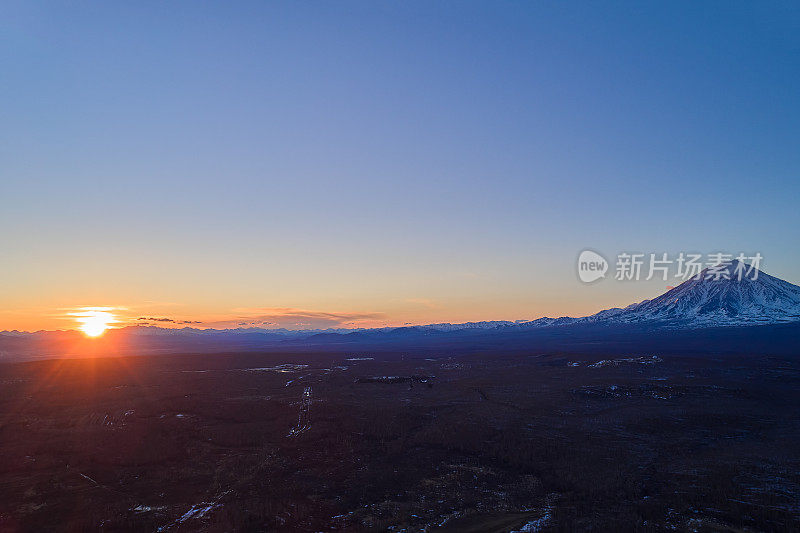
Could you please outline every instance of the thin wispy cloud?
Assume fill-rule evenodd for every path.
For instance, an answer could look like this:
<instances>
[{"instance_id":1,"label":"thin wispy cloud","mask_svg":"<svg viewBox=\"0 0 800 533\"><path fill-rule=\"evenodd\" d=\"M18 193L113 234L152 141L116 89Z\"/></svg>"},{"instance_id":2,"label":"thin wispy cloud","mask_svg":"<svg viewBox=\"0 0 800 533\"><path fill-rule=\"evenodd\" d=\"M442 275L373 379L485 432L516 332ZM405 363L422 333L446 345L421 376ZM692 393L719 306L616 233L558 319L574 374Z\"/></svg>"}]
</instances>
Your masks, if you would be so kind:
<instances>
[{"instance_id":1,"label":"thin wispy cloud","mask_svg":"<svg viewBox=\"0 0 800 533\"><path fill-rule=\"evenodd\" d=\"M433 300L425 298L411 298L405 300L405 302L414 304L425 307L431 309L436 309L441 308L441 305L437 302Z\"/></svg>"},{"instance_id":2,"label":"thin wispy cloud","mask_svg":"<svg viewBox=\"0 0 800 533\"><path fill-rule=\"evenodd\" d=\"M371 325L376 321L384 320L385 314L377 312L333 312L292 308L237 308L232 310L231 316L203 322L206 327L220 328L225 327L256 327L297 329L310 328L355 327Z\"/></svg>"}]
</instances>

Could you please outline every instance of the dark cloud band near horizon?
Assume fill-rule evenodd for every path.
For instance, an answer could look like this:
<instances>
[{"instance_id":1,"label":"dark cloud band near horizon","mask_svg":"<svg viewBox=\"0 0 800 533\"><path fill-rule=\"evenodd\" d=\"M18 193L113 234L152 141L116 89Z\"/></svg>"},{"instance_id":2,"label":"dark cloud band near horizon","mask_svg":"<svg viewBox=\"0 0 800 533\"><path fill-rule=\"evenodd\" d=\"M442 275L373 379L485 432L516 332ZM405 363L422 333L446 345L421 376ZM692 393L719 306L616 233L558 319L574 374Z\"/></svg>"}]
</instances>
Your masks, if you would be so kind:
<instances>
[{"instance_id":1,"label":"dark cloud band near horizon","mask_svg":"<svg viewBox=\"0 0 800 533\"><path fill-rule=\"evenodd\" d=\"M205 320L185 320L168 317L152 317L142 316L135 319L142 325L164 324L187 325L200 325L211 328L246 327L261 327L295 329L306 328L356 327L363 322L385 320L386 314L379 312L332 312L290 308L237 308L228 316L224 315Z\"/></svg>"}]
</instances>

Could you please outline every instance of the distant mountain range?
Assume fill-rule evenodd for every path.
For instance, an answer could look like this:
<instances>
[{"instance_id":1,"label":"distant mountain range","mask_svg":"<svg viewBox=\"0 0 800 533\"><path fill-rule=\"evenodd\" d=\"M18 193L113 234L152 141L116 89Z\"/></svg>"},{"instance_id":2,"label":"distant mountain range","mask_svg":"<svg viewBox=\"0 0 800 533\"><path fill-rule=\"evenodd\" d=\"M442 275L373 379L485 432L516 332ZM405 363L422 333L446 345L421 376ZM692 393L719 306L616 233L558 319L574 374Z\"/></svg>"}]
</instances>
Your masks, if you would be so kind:
<instances>
[{"instance_id":1,"label":"distant mountain range","mask_svg":"<svg viewBox=\"0 0 800 533\"><path fill-rule=\"evenodd\" d=\"M518 328L522 329L580 324L647 324L654 327L689 329L728 326L743 326L786 323L800 321L800 287L757 270L740 277L739 272L749 272L750 266L734 260L711 269L707 269L676 287L653 299L632 304L624 308L607 309L590 316L576 318L570 317L551 318L546 317L530 321L501 321L473 322L461 324L434 324L417 327L441 331L452 331L470 329L495 329Z\"/></svg>"},{"instance_id":2,"label":"distant mountain range","mask_svg":"<svg viewBox=\"0 0 800 533\"><path fill-rule=\"evenodd\" d=\"M557 346L592 342L597 339L621 338L621 332L625 332L627 346L635 337L646 343L654 331L673 331L698 332L720 328L744 330L752 326L778 326L786 323L791 329L778 329L792 345L800 332L800 287L761 272L739 277L736 269L750 270L748 266L733 261L710 269L655 298L636 303L624 308L612 308L587 317L542 318L530 321L490 321L455 324L445 323L415 326L360 329L293 330L281 329L243 328L232 329L162 328L150 326L134 326L108 331L103 338L91 340L76 331L44 331L32 333L13 331L0 332L0 358L35 357L83 353L90 348L94 351L112 350L116 353L159 353L179 351L198 352L229 350L288 349L336 349L344 347L411 346L475 348L481 346ZM693 335L722 337L724 332ZM745 339L754 334L737 333ZM768 335L765 346L770 346ZM559 339L564 342L552 344Z\"/></svg>"}]
</instances>

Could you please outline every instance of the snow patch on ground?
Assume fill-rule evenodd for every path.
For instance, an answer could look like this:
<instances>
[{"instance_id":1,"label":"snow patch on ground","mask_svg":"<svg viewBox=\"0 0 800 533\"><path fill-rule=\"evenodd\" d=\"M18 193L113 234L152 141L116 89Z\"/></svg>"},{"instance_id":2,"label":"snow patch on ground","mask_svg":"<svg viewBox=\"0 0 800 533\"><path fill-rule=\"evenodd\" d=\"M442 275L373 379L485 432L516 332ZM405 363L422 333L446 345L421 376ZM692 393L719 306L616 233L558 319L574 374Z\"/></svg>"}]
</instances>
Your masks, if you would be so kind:
<instances>
[{"instance_id":1,"label":"snow patch on ground","mask_svg":"<svg viewBox=\"0 0 800 533\"><path fill-rule=\"evenodd\" d=\"M306 364L297 364L285 363L270 367L250 368L240 369L241 371L256 372L275 372L286 373L297 372L308 368L310 366Z\"/></svg>"}]
</instances>

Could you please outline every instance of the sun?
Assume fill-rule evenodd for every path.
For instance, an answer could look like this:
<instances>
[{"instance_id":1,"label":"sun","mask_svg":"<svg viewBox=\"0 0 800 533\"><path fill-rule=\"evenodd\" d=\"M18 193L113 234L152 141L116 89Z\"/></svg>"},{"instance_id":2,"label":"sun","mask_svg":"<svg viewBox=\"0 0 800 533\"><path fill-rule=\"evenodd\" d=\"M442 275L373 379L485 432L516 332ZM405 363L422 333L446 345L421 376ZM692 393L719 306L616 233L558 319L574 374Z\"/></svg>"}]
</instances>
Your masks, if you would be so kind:
<instances>
[{"instance_id":1,"label":"sun","mask_svg":"<svg viewBox=\"0 0 800 533\"><path fill-rule=\"evenodd\" d=\"M110 312L114 308L102 307L89 307L82 308L71 314L80 324L79 328L83 333L89 337L99 337L117 321L116 317Z\"/></svg>"}]
</instances>

